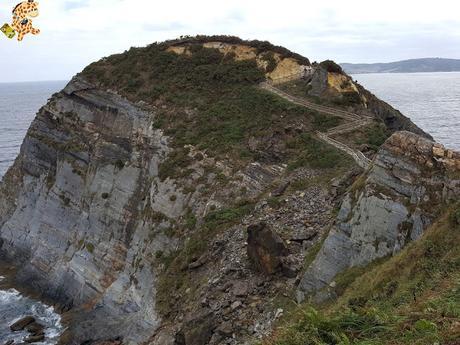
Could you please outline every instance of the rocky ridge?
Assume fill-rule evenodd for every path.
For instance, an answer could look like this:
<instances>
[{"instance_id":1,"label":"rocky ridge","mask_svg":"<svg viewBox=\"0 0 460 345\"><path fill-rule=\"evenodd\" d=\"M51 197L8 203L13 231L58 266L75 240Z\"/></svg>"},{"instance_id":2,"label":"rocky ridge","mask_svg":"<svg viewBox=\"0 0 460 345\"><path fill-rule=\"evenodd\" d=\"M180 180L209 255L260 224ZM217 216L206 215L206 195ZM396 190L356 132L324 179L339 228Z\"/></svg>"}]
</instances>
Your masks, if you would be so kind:
<instances>
[{"instance_id":1,"label":"rocky ridge","mask_svg":"<svg viewBox=\"0 0 460 345\"><path fill-rule=\"evenodd\" d=\"M382 147L374 160L372 167L356 182L344 199L337 217L337 223L331 230L321 250L302 278L298 291L298 299L302 300L309 295L314 295L320 300L334 296L334 278L341 272L350 267L365 265L377 259L399 252L408 242L418 240L425 230L442 212L445 207L460 197L460 157L459 153L446 149L441 145L407 132L396 132Z\"/></svg>"},{"instance_id":2,"label":"rocky ridge","mask_svg":"<svg viewBox=\"0 0 460 345\"><path fill-rule=\"evenodd\" d=\"M278 47L267 57L259 41L256 48L240 48L249 44L233 40L221 42L214 37L204 41L191 39L160 47L141 49L103 60L72 80L63 91L55 94L37 115L22 145L20 155L0 185L0 255L19 268L18 282L30 285L57 303L71 322L62 344L95 344L107 340L127 344L244 344L268 334L290 300L302 275L301 294L308 293L303 267L334 223L336 208L342 204L338 220L345 221L347 208L355 210L364 198L350 192L342 203L344 192L362 171L335 150L315 142L308 133L312 132L311 115L257 89L260 75L254 68L262 69L264 76L286 59L298 61L283 64L278 71L287 74L310 62ZM239 127L229 134L226 129L235 125L231 121L221 134L245 148L252 159L238 160L230 154L216 154L211 146L205 147L193 137L185 144L176 142L188 133L161 124L162 117L178 114L189 130L199 121L200 104L182 106L181 100L193 101L182 94L180 99L156 78L151 91L146 88L146 70L137 73L128 57L144 58L145 53L172 64L179 55L183 62L198 53L205 64L192 67L202 82L196 89L206 93L227 69L250 74L235 79L234 84L253 82L244 92L254 92L248 104L255 111L255 98L276 107L281 125L267 124L273 131L248 132L239 140ZM388 171L399 176L415 173L398 156L433 144L406 132L392 136L376 161L364 184L371 190L373 179L383 179L393 189L394 177L385 177ZM267 232L265 238L275 241L282 250L273 254L269 246L262 251L257 240L249 253L247 229L252 226ZM436 147L436 159L427 159L434 164L426 169L427 182L435 168L456 166L458 154ZM417 209L407 213L414 224L413 239L431 219L416 201ZM281 255L269 260L275 266L273 270L260 270L255 263L263 255ZM421 131L409 121L395 115L392 119L399 127ZM382 250L360 258L360 264L388 252L382 240ZM405 199L413 189L397 181ZM413 150L402 149L396 138L412 145ZM387 203L377 200L374 207L381 213ZM265 56L265 64L250 64L257 56ZM217 66L225 71L212 72L208 80L207 70ZM250 52L247 60L234 57L241 52ZM315 152L294 151L305 146L314 148ZM188 84L179 79L180 91L187 90ZM138 98L148 92L158 98ZM315 262L321 260L327 241ZM318 69L329 81L327 70ZM319 160L316 152L330 161ZM369 229L363 226L358 232L365 233ZM231 59L244 61L232 65ZM222 114L229 106L218 108ZM429 199L436 203L444 198ZM447 194L456 192L456 185Z\"/></svg>"}]
</instances>

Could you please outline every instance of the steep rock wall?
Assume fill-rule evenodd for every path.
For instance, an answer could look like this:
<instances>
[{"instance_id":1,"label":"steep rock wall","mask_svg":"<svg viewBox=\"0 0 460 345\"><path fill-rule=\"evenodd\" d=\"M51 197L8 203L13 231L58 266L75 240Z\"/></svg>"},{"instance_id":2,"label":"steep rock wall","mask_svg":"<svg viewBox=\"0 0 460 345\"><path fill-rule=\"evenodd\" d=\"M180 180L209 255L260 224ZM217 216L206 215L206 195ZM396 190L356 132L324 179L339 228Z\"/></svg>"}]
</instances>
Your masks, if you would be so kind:
<instances>
[{"instance_id":1,"label":"steep rock wall","mask_svg":"<svg viewBox=\"0 0 460 345\"><path fill-rule=\"evenodd\" d=\"M341 205L336 224L329 233L321 250L302 278L298 290L298 299L303 300L306 296L313 295L319 300L330 297L334 286L334 278L341 272L350 267L366 265L376 259L399 252L406 244L419 238L447 203L458 199L460 195L460 184L459 153L448 150L440 145L409 132L397 132L387 140L376 157L371 168L358 180Z\"/></svg>"},{"instance_id":2,"label":"steep rock wall","mask_svg":"<svg viewBox=\"0 0 460 345\"><path fill-rule=\"evenodd\" d=\"M70 309L79 319L71 324L71 343L121 336L129 343L138 343L144 340L158 327L160 320L155 311L155 270L150 264L156 251L166 249L174 244L157 229L153 228L148 216L153 208L168 209L172 216L180 215L184 201L173 204L156 196L173 187L157 178L158 166L168 152L167 139L159 130L153 130L151 124L153 115L113 93L99 90L80 78L74 78L63 91L57 94L40 110L25 139L19 156L0 186L0 235L1 255L19 268L18 281L29 285L60 304L64 310Z\"/></svg>"}]
</instances>

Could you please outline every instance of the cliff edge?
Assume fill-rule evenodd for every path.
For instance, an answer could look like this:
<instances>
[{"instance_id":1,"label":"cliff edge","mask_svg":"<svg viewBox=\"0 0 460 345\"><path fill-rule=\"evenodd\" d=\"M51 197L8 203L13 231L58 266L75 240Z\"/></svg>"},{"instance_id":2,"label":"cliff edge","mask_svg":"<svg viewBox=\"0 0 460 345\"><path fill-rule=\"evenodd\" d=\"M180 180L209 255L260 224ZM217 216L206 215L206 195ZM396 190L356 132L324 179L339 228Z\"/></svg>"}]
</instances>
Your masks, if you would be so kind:
<instances>
[{"instance_id":1,"label":"cliff edge","mask_svg":"<svg viewBox=\"0 0 460 345\"><path fill-rule=\"evenodd\" d=\"M399 250L411 239L416 239L437 214L436 210L458 193L458 154L430 142L427 134L386 104L390 117L374 110L365 92L341 71L330 71L330 64L311 64L309 60L284 48L259 41L249 42L226 36L199 36L134 48L91 64L39 110L22 144L20 154L0 184L0 257L17 267L17 283L27 285L57 303L69 324L61 344L97 344L108 339L129 344L179 345L242 344L269 335L301 280L299 293L303 296L325 287L340 269L365 263ZM346 124L350 111L367 117L366 125L382 128L382 139L402 128L413 132L397 132L382 146L369 171L364 171L342 150L321 140L318 134L338 128L352 134L359 132ZM260 87L262 81L288 89L298 82L305 86L295 95L305 99L299 104ZM325 244L305 275L303 267L331 230ZM334 207L342 205L337 223ZM366 141L366 135L360 132L355 135Z\"/></svg>"}]
</instances>

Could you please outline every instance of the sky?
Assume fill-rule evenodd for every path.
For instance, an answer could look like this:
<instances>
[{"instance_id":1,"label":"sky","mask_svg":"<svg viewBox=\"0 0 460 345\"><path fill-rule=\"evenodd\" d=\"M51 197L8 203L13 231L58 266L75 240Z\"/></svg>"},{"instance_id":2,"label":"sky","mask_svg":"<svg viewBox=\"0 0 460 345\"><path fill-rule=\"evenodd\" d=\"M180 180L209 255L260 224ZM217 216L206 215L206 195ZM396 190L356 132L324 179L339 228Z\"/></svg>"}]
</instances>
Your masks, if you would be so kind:
<instances>
[{"instance_id":1,"label":"sky","mask_svg":"<svg viewBox=\"0 0 460 345\"><path fill-rule=\"evenodd\" d=\"M368 63L373 62L388 62L411 58L432 57L460 58L460 1L456 0L387 0L383 1L367 0L285 0L281 1L265 0L164 0L40 0L40 16L34 20L34 26L42 31L38 37L29 35L21 42L8 39L0 32L0 82L47 80L68 80L90 63L110 54L122 52L132 46L144 46L150 43L178 37L182 35L209 34L226 34L239 36L245 39L268 40L275 44L284 46L315 61L330 59L340 62ZM0 0L0 25L11 21L11 10L19 0Z\"/></svg>"}]
</instances>

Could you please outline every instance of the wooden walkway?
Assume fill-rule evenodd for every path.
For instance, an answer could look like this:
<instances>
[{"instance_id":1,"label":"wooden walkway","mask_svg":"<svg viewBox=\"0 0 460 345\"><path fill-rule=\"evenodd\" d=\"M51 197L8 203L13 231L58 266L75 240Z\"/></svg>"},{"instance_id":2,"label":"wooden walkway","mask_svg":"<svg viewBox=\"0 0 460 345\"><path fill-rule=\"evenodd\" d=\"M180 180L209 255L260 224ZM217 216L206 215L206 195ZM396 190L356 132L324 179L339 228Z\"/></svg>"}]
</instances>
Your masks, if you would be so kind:
<instances>
[{"instance_id":1,"label":"wooden walkway","mask_svg":"<svg viewBox=\"0 0 460 345\"><path fill-rule=\"evenodd\" d=\"M346 123L330 129L326 132L316 132L317 137L321 140L343 151L352 157L361 168L366 169L370 166L371 162L361 151L352 148L330 137L332 135L342 134L353 131L361 127L369 125L374 120L370 117L364 116L338 109L317 104L298 97L293 96L264 81L260 86L260 87L281 97L293 103L307 108L313 110L330 115L339 117L349 121Z\"/></svg>"}]
</instances>

